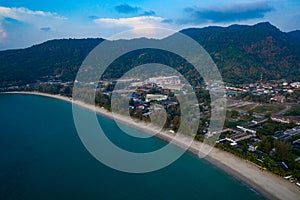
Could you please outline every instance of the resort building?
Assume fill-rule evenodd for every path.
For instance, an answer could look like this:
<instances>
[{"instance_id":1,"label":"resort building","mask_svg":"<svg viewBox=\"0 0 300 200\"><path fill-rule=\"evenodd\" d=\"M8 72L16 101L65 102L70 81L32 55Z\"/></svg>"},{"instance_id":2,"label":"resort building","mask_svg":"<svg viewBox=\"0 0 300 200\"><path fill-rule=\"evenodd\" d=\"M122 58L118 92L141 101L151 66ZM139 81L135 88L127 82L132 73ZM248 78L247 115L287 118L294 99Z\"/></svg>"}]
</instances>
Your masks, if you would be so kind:
<instances>
[{"instance_id":1,"label":"resort building","mask_svg":"<svg viewBox=\"0 0 300 200\"><path fill-rule=\"evenodd\" d=\"M287 116L277 115L273 115L272 114L271 119L274 121L282 123L293 123L297 125L300 125L300 119L296 117L292 116Z\"/></svg>"}]
</instances>

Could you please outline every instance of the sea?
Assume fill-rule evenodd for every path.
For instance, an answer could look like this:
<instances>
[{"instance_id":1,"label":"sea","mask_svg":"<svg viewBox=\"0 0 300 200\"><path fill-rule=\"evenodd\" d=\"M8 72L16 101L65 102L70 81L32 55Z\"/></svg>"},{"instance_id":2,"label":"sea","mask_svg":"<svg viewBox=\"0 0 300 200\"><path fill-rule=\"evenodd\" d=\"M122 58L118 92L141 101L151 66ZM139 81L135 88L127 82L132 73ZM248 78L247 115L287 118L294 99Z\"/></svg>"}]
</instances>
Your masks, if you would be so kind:
<instances>
[{"instance_id":1,"label":"sea","mask_svg":"<svg viewBox=\"0 0 300 200\"><path fill-rule=\"evenodd\" d=\"M221 199L240 200L256 200L265 198L257 192L243 183L230 176L220 169L188 152L183 154L177 161L162 169L152 172L136 174L118 171L103 164L93 157L84 146L79 138L74 124L71 104L61 100L40 96L20 94L0 94L0 200L7 200L14 199L31 200L40 199L45 200L49 199L64 200L68 199L75 200L79 199L104 200L113 200L118 199L127 200L153 200L178 200L202 199L207 200ZM122 132L113 120L99 115L98 120L104 130L107 130L109 139L122 148L135 152L145 152L161 148L167 143L155 137L138 140ZM139 130L129 127L136 134L146 134ZM81 112L91 112L83 108Z\"/></svg>"}]
</instances>

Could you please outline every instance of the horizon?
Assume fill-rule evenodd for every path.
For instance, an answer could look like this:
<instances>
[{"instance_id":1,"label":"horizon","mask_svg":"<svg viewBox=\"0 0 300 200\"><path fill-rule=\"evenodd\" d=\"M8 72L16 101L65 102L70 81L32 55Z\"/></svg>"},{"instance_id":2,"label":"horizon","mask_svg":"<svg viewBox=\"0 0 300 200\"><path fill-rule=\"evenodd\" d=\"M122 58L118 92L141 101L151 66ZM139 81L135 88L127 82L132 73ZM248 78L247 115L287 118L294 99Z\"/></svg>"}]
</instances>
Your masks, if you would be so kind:
<instances>
[{"instance_id":1,"label":"horizon","mask_svg":"<svg viewBox=\"0 0 300 200\"><path fill-rule=\"evenodd\" d=\"M263 22L269 22L284 32L288 32L300 29L299 21L300 17L298 13L300 6L300 2L293 0L287 0L273 1L265 0L249 1L251 0L221 2L217 1L200 2L196 0L185 1L177 0L166 0L163 3L143 0L132 0L124 2L120 1L100 1L90 0L86 2L74 1L55 2L51 1L36 2L32 0L21 0L14 2L7 0L3 0L0 4L0 50L24 48L50 40L66 38L102 38L106 39L116 34L130 30L135 30L148 27L149 28L159 27L177 31L189 28L202 28L210 26L218 26L225 27L236 24L247 25L251 25Z\"/></svg>"},{"instance_id":2,"label":"horizon","mask_svg":"<svg viewBox=\"0 0 300 200\"><path fill-rule=\"evenodd\" d=\"M35 43L31 45L23 47L17 48L13 48L1 49L0 47L0 51L14 50L25 49L29 48L42 44L53 41L60 40L82 40L95 39L112 40L110 41L116 40L120 40L125 38L109 39L111 38L97 37L84 37L80 38L72 37L74 38L68 37L64 37L62 38L54 38L39 42L40 43ZM268 23L273 26L277 28L280 31L284 33L288 33L296 31L300 31L300 29L297 29L286 32L280 29L271 23L267 21L264 21L253 24L238 24L236 23L225 26L217 25L210 25L203 27L192 27L184 28L177 31L179 32L190 29L203 29L207 28L214 27L228 28L232 26L247 26L251 27L259 24ZM138 39L142 38L153 39L162 39L169 36L167 34L165 37L159 38L153 37L145 36L141 35L143 36L139 36L130 38L128 39Z\"/></svg>"}]
</instances>

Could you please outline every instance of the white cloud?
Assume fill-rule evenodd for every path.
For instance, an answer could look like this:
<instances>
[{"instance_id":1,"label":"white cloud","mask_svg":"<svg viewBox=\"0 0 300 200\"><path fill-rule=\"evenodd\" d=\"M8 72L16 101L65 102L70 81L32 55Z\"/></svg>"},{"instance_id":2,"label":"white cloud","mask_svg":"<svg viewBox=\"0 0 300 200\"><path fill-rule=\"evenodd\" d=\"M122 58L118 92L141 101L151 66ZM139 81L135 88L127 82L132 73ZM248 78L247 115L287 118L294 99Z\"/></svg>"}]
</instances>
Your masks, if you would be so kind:
<instances>
[{"instance_id":1,"label":"white cloud","mask_svg":"<svg viewBox=\"0 0 300 200\"><path fill-rule=\"evenodd\" d=\"M14 12L12 8L4 7L0 7L0 16L1 18L6 17L16 19L18 18L17 14Z\"/></svg>"},{"instance_id":2,"label":"white cloud","mask_svg":"<svg viewBox=\"0 0 300 200\"><path fill-rule=\"evenodd\" d=\"M8 38L11 34L15 35L14 33L9 31L6 25L6 19L12 19L16 21L15 27L19 26L21 25L17 23L25 24L28 27L33 31L33 29L40 30L41 27L46 27L44 26L50 27L54 26L55 27L59 26L67 20L65 17L60 16L56 13L42 11L38 10L36 11L21 7L20 8L12 7L4 7L0 6L0 43L4 43L5 42L5 38ZM12 23L14 22L9 22Z\"/></svg>"},{"instance_id":3,"label":"white cloud","mask_svg":"<svg viewBox=\"0 0 300 200\"><path fill-rule=\"evenodd\" d=\"M21 8L11 7L13 8L5 7L1 7L0 5L0 16L2 19L5 18L11 18L19 21L28 22L33 22L35 17L45 17L55 19L64 20L67 18L60 16L56 13L41 11L34 11L26 8L20 7Z\"/></svg>"},{"instance_id":4,"label":"white cloud","mask_svg":"<svg viewBox=\"0 0 300 200\"><path fill-rule=\"evenodd\" d=\"M123 26L136 29L137 28L154 27L158 26L163 22L164 18L153 16L137 16L139 17L123 18L117 18L119 19L113 18L99 18L94 20L95 22L99 24L104 25L111 27L118 26Z\"/></svg>"},{"instance_id":5,"label":"white cloud","mask_svg":"<svg viewBox=\"0 0 300 200\"><path fill-rule=\"evenodd\" d=\"M61 29L67 21L67 18L64 17L52 12L47 12L39 10L31 10L27 8L19 7L21 8L11 7L6 7L0 6L0 49L6 48L8 47L12 48L17 47L22 47L30 45L33 43L38 43L46 40L52 37L52 30L54 31L61 30ZM40 29L44 27L48 27L51 31L45 32Z\"/></svg>"},{"instance_id":6,"label":"white cloud","mask_svg":"<svg viewBox=\"0 0 300 200\"><path fill-rule=\"evenodd\" d=\"M132 30L126 34L121 34L123 39L128 39L136 37L142 37L161 38L166 36L170 34L170 31L162 30L158 29L160 28L164 28L173 29L176 27L173 27L169 24L165 23L165 18L160 17L156 16L137 16L139 17L121 18L98 18L93 21L103 27L111 28L122 27L129 28L126 30ZM119 39L119 37L117 36L109 39Z\"/></svg>"}]
</instances>

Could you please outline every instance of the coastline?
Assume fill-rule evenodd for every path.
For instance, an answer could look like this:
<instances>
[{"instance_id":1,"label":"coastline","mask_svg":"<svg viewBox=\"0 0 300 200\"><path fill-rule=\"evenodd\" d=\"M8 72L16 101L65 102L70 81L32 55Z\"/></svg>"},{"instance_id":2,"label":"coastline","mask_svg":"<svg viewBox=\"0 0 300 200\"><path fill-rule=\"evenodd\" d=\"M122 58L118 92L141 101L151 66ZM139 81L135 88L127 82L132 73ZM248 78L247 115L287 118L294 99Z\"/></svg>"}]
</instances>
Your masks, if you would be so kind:
<instances>
[{"instance_id":1,"label":"coastline","mask_svg":"<svg viewBox=\"0 0 300 200\"><path fill-rule=\"evenodd\" d=\"M300 188L286 180L278 176L267 171L263 171L253 164L241 158L235 156L227 152L214 148L204 159L210 163L236 179L248 185L268 199L300 199ZM74 101L70 98L62 96L36 92L8 92L5 94L21 94L36 95L59 99L79 106L89 110L94 111L101 115L121 122L155 136L170 143L173 138L174 134L172 134L167 131L161 131L156 135L157 130L153 130L153 126L145 126L146 123L140 122L136 123L131 119L122 117L118 115L114 115L110 112L102 108L86 104L82 102ZM198 157L198 151L203 143L196 141L189 147L188 151ZM180 147L188 145L183 141L175 141L174 144Z\"/></svg>"}]
</instances>

